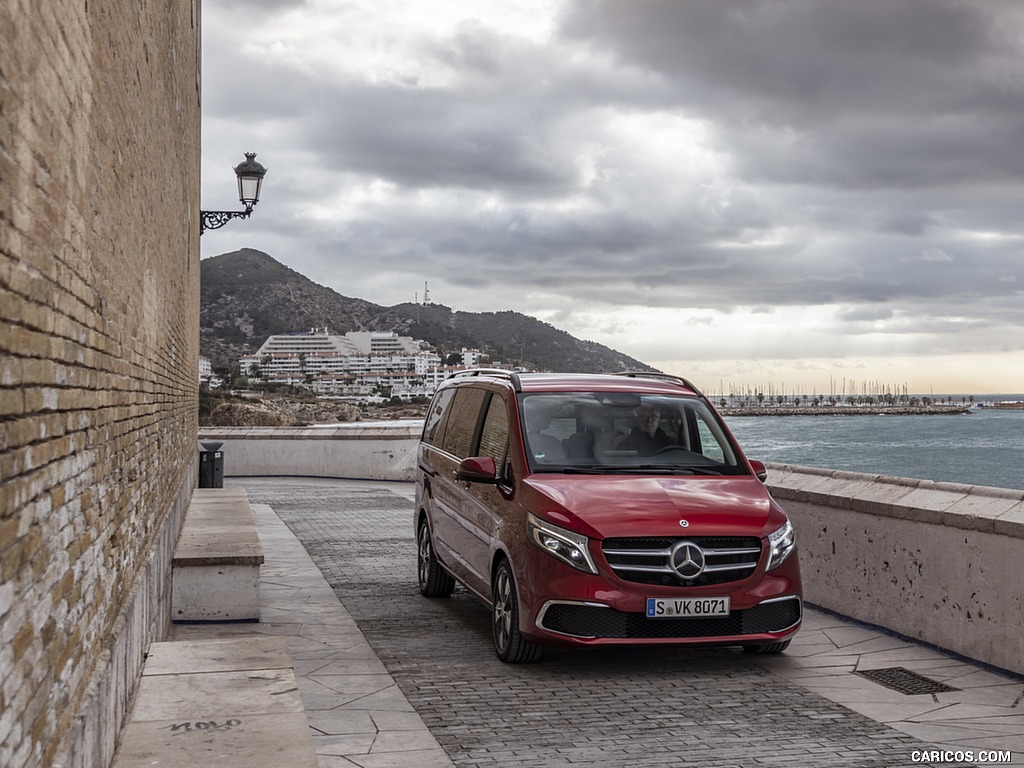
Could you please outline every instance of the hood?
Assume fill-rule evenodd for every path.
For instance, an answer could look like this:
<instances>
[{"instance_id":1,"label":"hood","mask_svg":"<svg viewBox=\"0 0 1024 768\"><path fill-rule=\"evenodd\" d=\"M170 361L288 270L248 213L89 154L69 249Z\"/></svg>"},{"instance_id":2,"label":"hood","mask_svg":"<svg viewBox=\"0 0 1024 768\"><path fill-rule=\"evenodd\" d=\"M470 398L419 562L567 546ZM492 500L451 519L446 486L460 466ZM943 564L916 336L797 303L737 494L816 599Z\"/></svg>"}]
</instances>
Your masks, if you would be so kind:
<instances>
[{"instance_id":1,"label":"hood","mask_svg":"<svg viewBox=\"0 0 1024 768\"><path fill-rule=\"evenodd\" d=\"M715 535L738 536L763 536L783 523L785 515L771 499L764 485L754 476L647 476L613 475L590 476L541 475L534 474L524 480L525 497L523 501L530 510L572 530L597 538L629 536L700 536Z\"/></svg>"}]
</instances>

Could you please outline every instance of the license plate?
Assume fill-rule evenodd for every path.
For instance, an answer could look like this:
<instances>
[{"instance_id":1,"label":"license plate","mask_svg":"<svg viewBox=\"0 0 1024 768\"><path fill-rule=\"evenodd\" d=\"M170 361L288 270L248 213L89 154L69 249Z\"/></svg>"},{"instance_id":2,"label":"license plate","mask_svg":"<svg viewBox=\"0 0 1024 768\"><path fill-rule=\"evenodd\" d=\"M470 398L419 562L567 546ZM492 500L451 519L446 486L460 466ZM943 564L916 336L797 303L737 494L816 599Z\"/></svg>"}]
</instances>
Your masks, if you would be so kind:
<instances>
[{"instance_id":1,"label":"license plate","mask_svg":"<svg viewBox=\"0 0 1024 768\"><path fill-rule=\"evenodd\" d=\"M730 597L715 597L713 598L648 598L646 604L646 617L651 618L686 618L719 617L728 616L730 612Z\"/></svg>"}]
</instances>

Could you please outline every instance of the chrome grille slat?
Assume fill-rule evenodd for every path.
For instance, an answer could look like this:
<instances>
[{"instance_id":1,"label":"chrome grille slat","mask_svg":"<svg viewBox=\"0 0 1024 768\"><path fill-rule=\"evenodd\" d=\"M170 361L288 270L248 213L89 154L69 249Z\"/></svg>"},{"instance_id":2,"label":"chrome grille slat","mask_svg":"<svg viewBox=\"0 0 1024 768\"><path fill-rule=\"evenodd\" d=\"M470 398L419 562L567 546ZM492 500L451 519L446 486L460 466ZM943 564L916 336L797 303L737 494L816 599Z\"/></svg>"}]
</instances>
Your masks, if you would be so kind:
<instances>
[{"instance_id":1,"label":"chrome grille slat","mask_svg":"<svg viewBox=\"0 0 1024 768\"><path fill-rule=\"evenodd\" d=\"M760 555L760 547L754 548L747 548L719 549L705 549L704 551L706 556L721 556L734 555L751 554Z\"/></svg>"},{"instance_id":2,"label":"chrome grille slat","mask_svg":"<svg viewBox=\"0 0 1024 768\"><path fill-rule=\"evenodd\" d=\"M704 572L722 572L740 570L748 570L753 569L756 565L756 561L752 562L748 562L732 564L705 565Z\"/></svg>"},{"instance_id":3,"label":"chrome grille slat","mask_svg":"<svg viewBox=\"0 0 1024 768\"><path fill-rule=\"evenodd\" d=\"M616 564L608 563L615 571L637 571L657 573L675 573L668 565L658 565ZM735 564L729 564L709 565L704 568L705 572L719 572L735 570L746 570L754 567L757 563L739 563Z\"/></svg>"},{"instance_id":4,"label":"chrome grille slat","mask_svg":"<svg viewBox=\"0 0 1024 768\"><path fill-rule=\"evenodd\" d=\"M615 571L640 571L644 572L673 573L672 569L667 565L654 566L638 565L616 564L608 563Z\"/></svg>"},{"instance_id":5,"label":"chrome grille slat","mask_svg":"<svg viewBox=\"0 0 1024 768\"><path fill-rule=\"evenodd\" d=\"M607 555L632 556L668 557L671 549L651 550L605 549L604 552Z\"/></svg>"}]
</instances>

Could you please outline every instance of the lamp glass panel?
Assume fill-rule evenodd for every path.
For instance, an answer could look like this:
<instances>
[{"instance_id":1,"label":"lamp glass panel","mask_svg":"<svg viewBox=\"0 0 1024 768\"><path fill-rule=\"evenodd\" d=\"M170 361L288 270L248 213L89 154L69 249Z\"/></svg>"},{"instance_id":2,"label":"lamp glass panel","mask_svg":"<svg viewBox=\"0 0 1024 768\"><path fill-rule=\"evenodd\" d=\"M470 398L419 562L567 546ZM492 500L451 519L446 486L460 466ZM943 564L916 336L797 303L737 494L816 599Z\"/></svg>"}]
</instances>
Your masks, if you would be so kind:
<instances>
[{"instance_id":1,"label":"lamp glass panel","mask_svg":"<svg viewBox=\"0 0 1024 768\"><path fill-rule=\"evenodd\" d=\"M239 175L238 180L240 201L248 205L258 203L262 178L258 176L251 176Z\"/></svg>"}]
</instances>

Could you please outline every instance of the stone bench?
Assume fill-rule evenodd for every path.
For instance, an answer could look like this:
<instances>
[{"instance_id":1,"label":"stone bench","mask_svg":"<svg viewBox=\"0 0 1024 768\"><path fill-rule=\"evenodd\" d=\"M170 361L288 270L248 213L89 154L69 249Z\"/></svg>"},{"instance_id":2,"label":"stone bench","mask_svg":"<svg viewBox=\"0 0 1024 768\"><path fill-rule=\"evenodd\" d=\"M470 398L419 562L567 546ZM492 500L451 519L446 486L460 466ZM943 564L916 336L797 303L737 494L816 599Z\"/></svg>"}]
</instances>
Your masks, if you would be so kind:
<instances>
[{"instance_id":1,"label":"stone bench","mask_svg":"<svg viewBox=\"0 0 1024 768\"><path fill-rule=\"evenodd\" d=\"M248 497L243 488L203 488L194 490L172 560L172 620L176 622L193 621L258 621L260 616L259 596L260 570L264 557Z\"/></svg>"},{"instance_id":2,"label":"stone bench","mask_svg":"<svg viewBox=\"0 0 1024 768\"><path fill-rule=\"evenodd\" d=\"M202 766L206 768L249 766L292 768L316 768L319 764L284 638L272 636L246 635L228 639L192 640L152 643L135 698L131 717L123 730L112 768L151 768L155 766Z\"/></svg>"}]
</instances>

